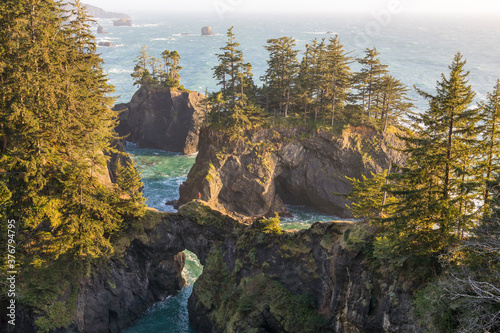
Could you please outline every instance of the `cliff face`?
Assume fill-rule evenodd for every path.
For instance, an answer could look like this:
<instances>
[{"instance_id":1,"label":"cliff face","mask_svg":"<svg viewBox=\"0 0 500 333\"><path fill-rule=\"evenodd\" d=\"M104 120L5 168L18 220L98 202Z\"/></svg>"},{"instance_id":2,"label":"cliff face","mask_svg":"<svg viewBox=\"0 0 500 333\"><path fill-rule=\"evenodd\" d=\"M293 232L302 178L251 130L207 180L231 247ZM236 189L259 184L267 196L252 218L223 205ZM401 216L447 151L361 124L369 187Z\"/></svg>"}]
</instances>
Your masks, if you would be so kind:
<instances>
[{"instance_id":1,"label":"cliff face","mask_svg":"<svg viewBox=\"0 0 500 333\"><path fill-rule=\"evenodd\" d=\"M136 143L141 147L190 154L197 151L199 130L204 117L204 109L199 105L204 96L196 92L185 92L163 88L151 88L141 87L134 95L129 103L116 105L114 109L121 112L119 116L119 123L116 129L120 136L127 136L126 140Z\"/></svg>"},{"instance_id":2,"label":"cliff face","mask_svg":"<svg viewBox=\"0 0 500 333\"><path fill-rule=\"evenodd\" d=\"M330 134L322 133L300 139L301 133L296 131L285 131L263 130L254 134L250 139L232 139L223 134L205 129L200 133L200 146L195 165L191 170L186 181L180 188L179 206L199 196L213 206L237 216L256 216L271 215L275 212L285 215L289 214L283 203L304 204L323 212L341 217L351 217L350 213L346 206L347 201L337 193L346 194L352 189L350 183L345 177L356 178L389 169L390 162L400 163L404 162L404 155L390 148L401 144L392 133L381 135L369 127L361 126L345 130L341 137L335 137Z\"/></svg>"}]
</instances>

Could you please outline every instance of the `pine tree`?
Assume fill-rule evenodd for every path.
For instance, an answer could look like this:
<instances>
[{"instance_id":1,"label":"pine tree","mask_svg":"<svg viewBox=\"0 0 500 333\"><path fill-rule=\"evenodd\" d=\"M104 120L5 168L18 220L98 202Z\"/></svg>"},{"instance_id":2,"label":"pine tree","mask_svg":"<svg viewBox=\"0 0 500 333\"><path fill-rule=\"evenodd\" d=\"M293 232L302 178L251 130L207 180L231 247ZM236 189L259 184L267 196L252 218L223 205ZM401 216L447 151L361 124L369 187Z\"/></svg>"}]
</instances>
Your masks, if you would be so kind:
<instances>
[{"instance_id":1,"label":"pine tree","mask_svg":"<svg viewBox=\"0 0 500 333\"><path fill-rule=\"evenodd\" d=\"M396 125L401 124L404 115L409 114L413 104L409 99L408 94L408 88L399 80L389 75L387 75L381 78L381 93L382 101L380 118L384 120L383 131L381 132L386 132L389 123Z\"/></svg>"},{"instance_id":2,"label":"pine tree","mask_svg":"<svg viewBox=\"0 0 500 333\"><path fill-rule=\"evenodd\" d=\"M351 57L348 56L349 53L345 51L343 46L340 42L339 38L337 36L334 38L330 38L329 43L326 47L326 59L327 65L325 74L327 85L326 99L330 101L331 105L331 126L334 126L334 119L336 110L343 107L347 101L350 89L350 85L352 78L352 73L349 65L351 62Z\"/></svg>"},{"instance_id":3,"label":"pine tree","mask_svg":"<svg viewBox=\"0 0 500 333\"><path fill-rule=\"evenodd\" d=\"M391 216L395 206L398 201L396 197L390 195L388 196L386 191L388 170L384 170L383 172L376 174L372 173L370 177L363 175L361 180L346 177L351 183L353 188L347 196L345 197L352 202L350 209L355 218L364 218L373 221L386 217Z\"/></svg>"},{"instance_id":4,"label":"pine tree","mask_svg":"<svg viewBox=\"0 0 500 333\"><path fill-rule=\"evenodd\" d=\"M146 46L143 46L138 57L136 59L136 64L134 68L134 72L130 75L135 79L134 85L147 85L152 83L153 79L147 65L151 64L150 63L151 55L150 57L149 52L146 48Z\"/></svg>"},{"instance_id":5,"label":"pine tree","mask_svg":"<svg viewBox=\"0 0 500 333\"><path fill-rule=\"evenodd\" d=\"M482 176L480 181L482 185L483 191L484 210L486 215L489 215L490 188L494 177L499 174L500 170L500 81L499 79L492 93L488 93L486 101L479 104L480 116L482 123L479 128L482 135L482 140L478 141L478 151L482 151L482 156L478 165L478 169Z\"/></svg>"},{"instance_id":6,"label":"pine tree","mask_svg":"<svg viewBox=\"0 0 500 333\"><path fill-rule=\"evenodd\" d=\"M298 64L297 57L298 51L292 48L296 46L294 38L288 37L282 37L278 39L268 39L266 49L269 53L268 68L262 79L266 82L267 92L269 95L269 101L272 109L278 108L280 114L283 113L286 119L291 101L291 93L298 71Z\"/></svg>"},{"instance_id":7,"label":"pine tree","mask_svg":"<svg viewBox=\"0 0 500 333\"><path fill-rule=\"evenodd\" d=\"M0 79L4 85L0 93L1 113L0 117L3 141L0 169L3 173L3 181L11 194L6 205L5 215L16 219L19 224L20 259L27 262L38 263L68 255L81 259L93 257L113 251L109 240L110 235L119 228L123 219L116 211L115 207L119 201L118 193L111 187L104 185L102 180L107 174L107 159L103 152L109 149L110 141L114 138L115 114L110 108L113 101L108 95L112 90L101 67L102 61L97 54L94 38L90 32L89 16L79 1L66 13L56 1L7 1L1 8L1 18L5 28L0 31L1 72Z\"/></svg>"},{"instance_id":8,"label":"pine tree","mask_svg":"<svg viewBox=\"0 0 500 333\"><path fill-rule=\"evenodd\" d=\"M214 77L218 80L217 84L221 86L221 91L223 95L223 99L229 102L228 108L231 109L236 105L237 95L238 93L237 88L239 84L239 76L241 64L243 63L243 56L241 51L236 48L240 45L235 40L235 36L233 32L233 27L228 29L227 36L227 42L225 46L221 48L222 53L217 55L219 61L219 65L214 67Z\"/></svg>"},{"instance_id":9,"label":"pine tree","mask_svg":"<svg viewBox=\"0 0 500 333\"><path fill-rule=\"evenodd\" d=\"M438 82L435 96L418 90L429 102L429 109L422 114L413 116L413 132L408 131L402 138L406 144L405 152L410 156L400 174L392 176L399 180L398 186L391 193L402 198L394 217L386 220L387 232L400 253L421 254L435 254L447 247L454 245L472 225L475 212L473 205L474 191L473 183L474 175L470 156L476 134L477 111L468 109L474 97L474 93L467 83L468 72L464 72L465 61L459 52L450 67L449 79L442 74L442 81ZM468 161L467 166L463 161Z\"/></svg>"},{"instance_id":10,"label":"pine tree","mask_svg":"<svg viewBox=\"0 0 500 333\"><path fill-rule=\"evenodd\" d=\"M162 52L162 56L164 69L164 74L160 79L162 84L168 87L180 87L180 75L179 73L182 68L180 65L180 54L176 51L172 51L166 50Z\"/></svg>"},{"instance_id":11,"label":"pine tree","mask_svg":"<svg viewBox=\"0 0 500 333\"><path fill-rule=\"evenodd\" d=\"M378 103L373 103L376 99L378 102L378 94L380 93L381 81L382 76L388 73L387 69L387 65L382 64L379 57L380 53L375 48L365 50L365 57L356 59L362 66L361 71L354 76L355 86L358 92L355 96L356 100L361 101L363 108L367 112L367 116L371 117L372 108L375 108L374 113L379 106Z\"/></svg>"}]
</instances>

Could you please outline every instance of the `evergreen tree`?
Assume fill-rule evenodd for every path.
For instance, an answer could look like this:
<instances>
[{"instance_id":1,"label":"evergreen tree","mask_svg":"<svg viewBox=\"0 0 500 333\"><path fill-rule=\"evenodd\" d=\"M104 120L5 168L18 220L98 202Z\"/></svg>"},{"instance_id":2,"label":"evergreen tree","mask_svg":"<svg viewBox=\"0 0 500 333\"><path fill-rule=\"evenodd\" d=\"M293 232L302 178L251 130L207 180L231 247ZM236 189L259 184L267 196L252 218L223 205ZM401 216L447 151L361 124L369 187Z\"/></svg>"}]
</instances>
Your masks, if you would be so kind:
<instances>
[{"instance_id":1,"label":"evergreen tree","mask_svg":"<svg viewBox=\"0 0 500 333\"><path fill-rule=\"evenodd\" d=\"M363 218L374 221L384 217L391 216L395 205L397 202L397 198L393 196L388 196L386 191L388 170L384 170L383 172L376 174L372 173L370 177L363 175L361 180L346 177L346 179L350 181L353 187L349 194L345 197L352 202L350 209L355 218Z\"/></svg>"},{"instance_id":2,"label":"evergreen tree","mask_svg":"<svg viewBox=\"0 0 500 333\"><path fill-rule=\"evenodd\" d=\"M271 109L278 109L281 115L283 113L286 119L290 107L291 99L290 95L298 72L298 64L297 57L298 51L292 48L296 46L294 38L289 37L282 37L278 39L268 39L266 49L269 53L268 68L263 78L266 83L266 88Z\"/></svg>"},{"instance_id":3,"label":"evergreen tree","mask_svg":"<svg viewBox=\"0 0 500 333\"><path fill-rule=\"evenodd\" d=\"M164 69L164 74L160 80L163 84L169 87L180 87L180 75L179 73L182 68L180 65L180 56L177 51L173 51L165 50L162 54L163 63Z\"/></svg>"},{"instance_id":4,"label":"evergreen tree","mask_svg":"<svg viewBox=\"0 0 500 333\"><path fill-rule=\"evenodd\" d=\"M101 182L107 173L107 159L103 152L109 149L110 141L114 138L115 114L110 108L113 101L108 95L113 89L108 84L101 66L102 61L96 53L95 39L90 32L89 16L78 0L68 13L55 1L8 1L0 9L0 17L4 25L0 32L0 44L1 61L0 80L4 86L0 93L1 112L0 116L3 141L0 169L3 173L2 181L7 187L10 195L5 205L5 216L16 219L19 226L18 241L23 245L19 249L19 261L37 264L69 254L79 259L93 257L113 251L109 240L110 235L119 228L123 219L116 211L115 207L120 200L117 191Z\"/></svg>"},{"instance_id":5,"label":"evergreen tree","mask_svg":"<svg viewBox=\"0 0 500 333\"><path fill-rule=\"evenodd\" d=\"M375 48L365 50L365 57L356 59L362 66L361 71L354 76L355 86L357 90L355 97L356 100L361 101L363 108L367 112L367 116L370 117L371 115L372 108L375 108L374 113L379 106L378 98L381 88L381 78L388 73L387 69L387 65L382 64L379 57L380 53ZM377 103L373 103L376 99Z\"/></svg>"},{"instance_id":6,"label":"evergreen tree","mask_svg":"<svg viewBox=\"0 0 500 333\"><path fill-rule=\"evenodd\" d=\"M150 63L151 55L150 57L149 52L146 48L146 46L143 46L138 57L136 59L136 64L134 68L134 72L130 75L135 79L134 85L147 85L152 83L153 79L149 70L148 66Z\"/></svg>"},{"instance_id":7,"label":"evergreen tree","mask_svg":"<svg viewBox=\"0 0 500 333\"><path fill-rule=\"evenodd\" d=\"M334 126L335 111L344 106L347 100L350 89L350 85L352 78L352 73L349 65L351 61L351 58L345 50L338 37L330 38L329 43L326 47L326 61L327 65L325 74L327 85L326 99L330 101L331 105L331 126Z\"/></svg>"},{"instance_id":8,"label":"evergreen tree","mask_svg":"<svg viewBox=\"0 0 500 333\"><path fill-rule=\"evenodd\" d=\"M450 67L449 79L442 74L442 81L438 82L435 96L418 90L429 102L429 109L422 114L413 116L413 133L408 131L402 138L406 143L405 151L409 156L407 163L400 174L392 176L399 180L399 185L391 191L402 198L394 217L385 220L387 233L395 244L399 253L422 254L434 254L457 243L458 239L471 227L475 211L473 206L474 188L474 176L470 155L476 134L476 111L467 109L475 96L467 81L468 72L464 72L465 61L459 52ZM465 159L470 163L464 168Z\"/></svg>"},{"instance_id":9,"label":"evergreen tree","mask_svg":"<svg viewBox=\"0 0 500 333\"><path fill-rule=\"evenodd\" d=\"M488 93L487 100L479 104L481 122L480 129L483 139L478 141L478 151L482 152L482 157L478 165L478 169L482 176L481 182L483 189L483 198L486 216L489 211L490 191L491 183L496 175L498 175L500 170L500 81L499 79L492 93Z\"/></svg>"},{"instance_id":10,"label":"evergreen tree","mask_svg":"<svg viewBox=\"0 0 500 333\"><path fill-rule=\"evenodd\" d=\"M389 124L389 123L397 125L402 123L403 116L410 113L413 106L407 94L409 89L399 80L389 75L387 75L381 78L381 91L382 101L380 117L384 120L383 132L385 132Z\"/></svg>"},{"instance_id":11,"label":"evergreen tree","mask_svg":"<svg viewBox=\"0 0 500 333\"><path fill-rule=\"evenodd\" d=\"M222 53L217 55L219 61L219 65L214 67L214 76L218 81L218 83L221 87L221 91L223 95L223 100L229 101L229 109L233 109L236 104L237 96L238 93L237 88L239 85L241 76L239 76L241 64L243 63L243 56L241 51L236 48L240 45L235 40L235 36L233 32L233 27L228 29L227 36L227 42L225 46L221 48Z\"/></svg>"}]
</instances>

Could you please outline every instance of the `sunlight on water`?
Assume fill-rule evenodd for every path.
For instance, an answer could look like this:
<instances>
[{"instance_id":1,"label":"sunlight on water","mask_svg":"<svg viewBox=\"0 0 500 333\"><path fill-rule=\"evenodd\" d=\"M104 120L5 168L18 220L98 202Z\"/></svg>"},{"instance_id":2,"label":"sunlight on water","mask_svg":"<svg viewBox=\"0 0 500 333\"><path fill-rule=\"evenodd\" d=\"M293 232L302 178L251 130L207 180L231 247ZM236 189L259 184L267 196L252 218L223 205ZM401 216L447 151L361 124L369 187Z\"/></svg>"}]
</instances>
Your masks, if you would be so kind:
<instances>
[{"instance_id":1,"label":"sunlight on water","mask_svg":"<svg viewBox=\"0 0 500 333\"><path fill-rule=\"evenodd\" d=\"M293 217L281 218L281 227L285 230L289 230L296 229L300 230L309 228L313 223L319 221L323 222L338 221L349 221L354 219L341 219L335 216L328 215L322 214L312 209L305 206L287 205L286 206L293 215Z\"/></svg>"}]
</instances>

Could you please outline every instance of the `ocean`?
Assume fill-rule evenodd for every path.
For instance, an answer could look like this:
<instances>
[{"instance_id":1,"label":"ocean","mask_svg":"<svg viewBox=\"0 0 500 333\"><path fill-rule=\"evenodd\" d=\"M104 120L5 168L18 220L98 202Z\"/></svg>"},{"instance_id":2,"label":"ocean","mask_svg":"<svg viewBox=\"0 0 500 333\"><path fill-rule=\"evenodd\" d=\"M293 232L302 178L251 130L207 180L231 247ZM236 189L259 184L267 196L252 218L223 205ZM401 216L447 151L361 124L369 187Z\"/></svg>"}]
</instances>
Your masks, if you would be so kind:
<instances>
[{"instance_id":1,"label":"ocean","mask_svg":"<svg viewBox=\"0 0 500 333\"><path fill-rule=\"evenodd\" d=\"M315 39L329 38L338 35L346 50L352 51L351 56L362 57L364 49L376 46L383 64L389 65L390 73L410 87L414 86L434 94L436 82L441 79L441 72L446 74L455 54L460 51L468 61L466 69L470 71L469 82L477 93L477 101L483 100L500 77L500 28L497 17L451 16L409 16L402 13L382 16L376 15L331 15L307 14L288 16L257 14L241 17L227 15L224 19L194 15L173 14L162 17L133 17L133 27L115 27L109 19L96 20L109 34L96 34L97 41L111 41L115 47L97 47L104 61L103 67L115 89L116 103L128 102L137 89L130 75L134 67L134 62L142 46L146 46L151 54L159 58L164 50L177 50L181 57L181 83L188 89L201 92L218 90L215 81L212 77L212 69L217 63L216 55L225 44L227 29L232 26L245 60L253 65L254 79L257 83L266 70L267 53L264 48L267 39L287 36L296 38L297 49L302 51L305 45ZM132 155L145 183L144 193L149 206L164 211L174 211L172 206L166 206L165 201L178 199L178 187L186 178L187 174L195 159L195 155L186 156L149 149L138 148L129 143L126 148ZM191 292L193 283L203 270L194 254L187 252L187 261L184 273L189 285L179 294L155 305L133 326L123 332L130 333L149 332L180 333L196 332L188 323L187 300ZM335 217L321 215L304 207L289 207L296 217L282 221L284 228L306 228L314 221L329 221ZM410 94L418 110L424 110L428 105L413 89ZM215 36L201 36L201 27L210 25Z\"/></svg>"}]
</instances>

